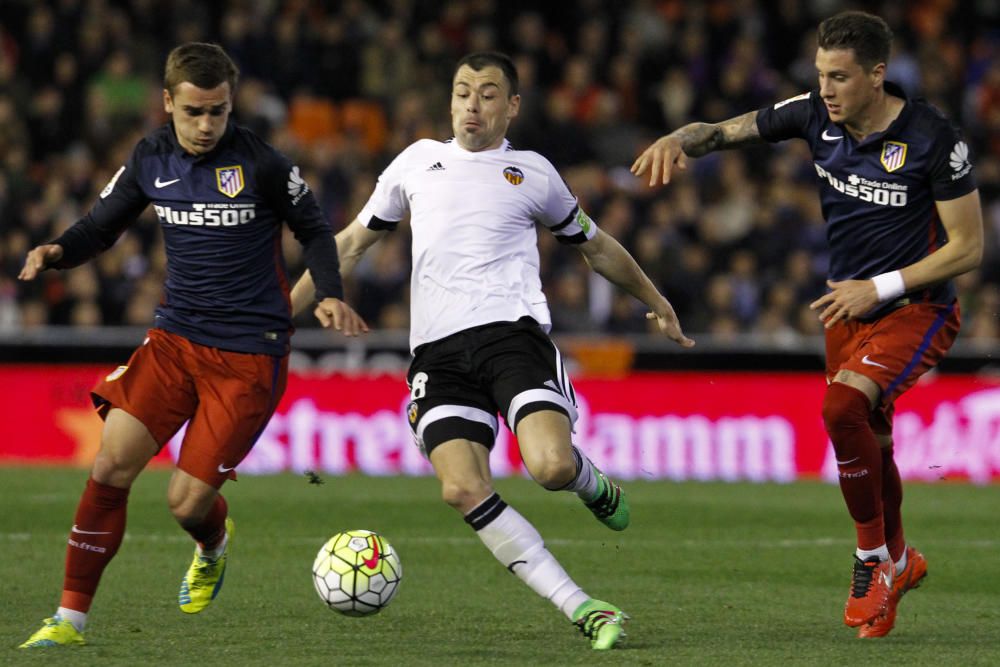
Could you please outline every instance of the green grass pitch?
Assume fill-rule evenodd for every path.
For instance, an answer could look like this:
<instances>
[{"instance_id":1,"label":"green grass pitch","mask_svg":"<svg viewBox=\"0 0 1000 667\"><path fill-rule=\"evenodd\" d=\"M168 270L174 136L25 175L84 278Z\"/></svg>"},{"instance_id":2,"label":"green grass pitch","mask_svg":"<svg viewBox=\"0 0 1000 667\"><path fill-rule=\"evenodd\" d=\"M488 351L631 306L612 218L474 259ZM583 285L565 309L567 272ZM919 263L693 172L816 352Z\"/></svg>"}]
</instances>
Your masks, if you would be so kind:
<instances>
[{"instance_id":1,"label":"green grass pitch","mask_svg":"<svg viewBox=\"0 0 1000 667\"><path fill-rule=\"evenodd\" d=\"M621 649L598 655L553 606L537 597L494 560L459 517L439 500L438 483L432 478L327 477L319 486L300 476L244 477L224 488L238 530L224 588L216 602L201 614L188 616L177 609L177 590L193 546L170 516L165 504L166 471L146 471L132 490L126 541L106 573L90 616L86 647L28 652L15 649L55 608L61 583L66 537L87 472L61 469L0 469L0 579L3 583L0 664L135 665L595 665L1000 665L1000 486L907 484L904 510L909 538L930 560L927 583L902 600L895 632L884 640L858 640L840 619L850 579L853 528L835 486L808 482L785 485L628 483L634 523L624 534L607 531L571 494L546 492L525 479L498 480L499 493L539 528L551 550L585 591L621 605L633 618ZM313 591L310 569L315 553L331 534L350 528L367 528L383 533L400 553L404 573L399 595L380 616L345 618L326 609Z\"/></svg>"}]
</instances>

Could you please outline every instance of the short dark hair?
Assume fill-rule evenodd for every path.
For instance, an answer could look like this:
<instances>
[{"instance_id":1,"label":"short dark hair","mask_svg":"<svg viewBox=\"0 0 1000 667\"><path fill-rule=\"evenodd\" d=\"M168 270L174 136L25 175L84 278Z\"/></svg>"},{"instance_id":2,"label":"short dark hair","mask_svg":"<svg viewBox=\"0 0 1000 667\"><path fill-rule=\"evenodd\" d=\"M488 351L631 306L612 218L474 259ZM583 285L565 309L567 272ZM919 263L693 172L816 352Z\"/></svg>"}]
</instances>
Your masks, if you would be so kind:
<instances>
[{"instance_id":1,"label":"short dark hair","mask_svg":"<svg viewBox=\"0 0 1000 667\"><path fill-rule=\"evenodd\" d=\"M868 71L881 63L888 63L893 35L887 23L881 18L872 14L860 11L845 11L828 18L821 22L818 29L818 46L825 50L852 49L858 63Z\"/></svg>"},{"instance_id":2,"label":"short dark hair","mask_svg":"<svg viewBox=\"0 0 1000 667\"><path fill-rule=\"evenodd\" d=\"M229 83L231 93L235 91L239 75L238 68L222 47L216 44L197 42L189 42L176 47L168 55L165 68L164 86L172 95L177 86L184 82L189 82L201 89L213 89L225 82Z\"/></svg>"},{"instance_id":3,"label":"short dark hair","mask_svg":"<svg viewBox=\"0 0 1000 667\"><path fill-rule=\"evenodd\" d=\"M490 66L498 67L503 73L509 84L509 97L518 94L519 82L516 68L510 57L500 52L477 52L466 55L458 62L453 73L453 80L455 75L462 66L467 65L473 70L478 71Z\"/></svg>"}]
</instances>

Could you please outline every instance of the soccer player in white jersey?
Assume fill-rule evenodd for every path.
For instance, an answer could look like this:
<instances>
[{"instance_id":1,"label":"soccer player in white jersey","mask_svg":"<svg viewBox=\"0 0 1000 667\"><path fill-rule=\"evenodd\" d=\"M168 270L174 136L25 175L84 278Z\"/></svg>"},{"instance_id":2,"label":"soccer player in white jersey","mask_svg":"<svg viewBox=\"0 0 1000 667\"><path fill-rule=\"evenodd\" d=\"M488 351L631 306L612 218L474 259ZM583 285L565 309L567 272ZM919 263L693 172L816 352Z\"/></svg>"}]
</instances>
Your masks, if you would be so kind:
<instances>
[{"instance_id":1,"label":"soccer player in white jersey","mask_svg":"<svg viewBox=\"0 0 1000 667\"><path fill-rule=\"evenodd\" d=\"M497 53L476 53L461 59L454 74L451 107L454 139L444 142L423 139L406 148L383 172L373 194L356 219L336 236L342 272L350 272L366 249L391 230L409 213L412 233L411 318L410 346L414 356L407 377L412 396L407 415L417 441L441 480L443 500L459 512L497 559L538 594L554 603L590 640L593 649L610 649L620 640L626 615L617 606L589 597L569 576L545 546L540 533L493 490L488 456L497 434L499 412L516 435L526 469L544 489L574 491L598 519L613 530L624 530L629 524L629 507L621 488L598 470L570 439L577 412L574 393L558 350L547 335L551 320L540 282L536 224L543 226L561 242L577 247L592 269L644 302L663 333L685 348L695 343L684 335L671 306L621 244L595 226L549 161L535 152L514 150L504 136L519 107L517 71L508 56ZM294 310L299 313L310 304L313 283L308 271L292 290Z\"/></svg>"}]
</instances>

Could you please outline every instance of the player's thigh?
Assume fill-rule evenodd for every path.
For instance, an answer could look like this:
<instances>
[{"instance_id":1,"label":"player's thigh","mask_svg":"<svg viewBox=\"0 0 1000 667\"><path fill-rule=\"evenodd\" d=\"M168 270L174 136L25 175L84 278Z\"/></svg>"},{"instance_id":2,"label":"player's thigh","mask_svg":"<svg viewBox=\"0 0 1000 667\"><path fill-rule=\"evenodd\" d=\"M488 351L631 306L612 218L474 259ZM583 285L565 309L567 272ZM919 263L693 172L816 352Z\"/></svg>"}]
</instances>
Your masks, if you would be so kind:
<instances>
[{"instance_id":1,"label":"player's thigh","mask_svg":"<svg viewBox=\"0 0 1000 667\"><path fill-rule=\"evenodd\" d=\"M493 446L498 430L497 408L488 394L483 389L468 363L468 357L461 346L465 344L465 337L454 337L422 347L412 361L407 376L407 382L410 389L410 401L407 408L408 419L416 443L426 457L430 458L434 449L446 442L457 440L477 443L489 451Z\"/></svg>"},{"instance_id":2,"label":"player's thigh","mask_svg":"<svg viewBox=\"0 0 1000 667\"><path fill-rule=\"evenodd\" d=\"M898 309L879 319L869 323L851 322L850 326L834 327L827 335L827 373L830 378L845 369L871 379L881 388L884 400L890 401L914 384L918 378L939 363L953 343L960 325L957 303L950 306L940 306L933 304L912 304Z\"/></svg>"},{"instance_id":3,"label":"player's thigh","mask_svg":"<svg viewBox=\"0 0 1000 667\"><path fill-rule=\"evenodd\" d=\"M569 467L576 467L571 451L571 425L565 412L554 410L539 410L526 415L518 421L516 433L522 459L527 469L535 479L545 481L565 476Z\"/></svg>"},{"instance_id":4,"label":"player's thigh","mask_svg":"<svg viewBox=\"0 0 1000 667\"><path fill-rule=\"evenodd\" d=\"M92 467L91 475L97 482L121 488L128 488L139 474L160 449L159 445L142 422L121 409L113 408L107 413L101 439L101 444Z\"/></svg>"},{"instance_id":5,"label":"player's thigh","mask_svg":"<svg viewBox=\"0 0 1000 667\"><path fill-rule=\"evenodd\" d=\"M475 352L481 375L489 386L493 398L512 432L520 434L519 422L535 412L552 411L564 413L570 429L578 417L575 393L558 348L532 319L526 319L510 325L510 329Z\"/></svg>"},{"instance_id":6,"label":"player's thigh","mask_svg":"<svg viewBox=\"0 0 1000 667\"><path fill-rule=\"evenodd\" d=\"M199 403L186 431L180 450L177 467L197 479L217 489L228 479L235 476L233 470L248 454L262 433L282 396L287 382L287 357L229 352L203 346L199 351L198 372L196 387Z\"/></svg>"},{"instance_id":7,"label":"player's thigh","mask_svg":"<svg viewBox=\"0 0 1000 667\"><path fill-rule=\"evenodd\" d=\"M896 398L915 384L920 377L939 363L953 344L960 327L960 315L957 302L947 306L932 304L912 304L898 309L871 323L852 322L829 330L827 336L827 377L843 377L846 373L866 377L877 385L880 391L879 402L873 415L872 424L876 434L891 434L893 404Z\"/></svg>"},{"instance_id":8,"label":"player's thigh","mask_svg":"<svg viewBox=\"0 0 1000 667\"><path fill-rule=\"evenodd\" d=\"M99 415L106 420L113 407L122 410L143 424L158 446L162 447L194 413L198 402L190 369L193 363L191 343L182 337L157 329L151 329L142 345L134 351L128 362L103 378L92 390L92 398ZM122 434L127 435L130 431L123 429Z\"/></svg>"}]
</instances>

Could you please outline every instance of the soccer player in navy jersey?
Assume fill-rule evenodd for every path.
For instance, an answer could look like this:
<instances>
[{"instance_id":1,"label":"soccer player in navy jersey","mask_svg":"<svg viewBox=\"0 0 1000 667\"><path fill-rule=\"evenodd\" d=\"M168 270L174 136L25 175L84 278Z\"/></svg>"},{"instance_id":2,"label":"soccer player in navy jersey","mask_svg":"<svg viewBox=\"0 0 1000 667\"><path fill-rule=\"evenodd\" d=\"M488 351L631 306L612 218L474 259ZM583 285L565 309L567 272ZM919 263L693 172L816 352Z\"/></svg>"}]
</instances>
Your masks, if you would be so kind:
<instances>
[{"instance_id":1,"label":"soccer player in navy jersey","mask_svg":"<svg viewBox=\"0 0 1000 667\"><path fill-rule=\"evenodd\" d=\"M922 100L908 99L900 88L884 78L893 33L880 17L851 10L826 19L819 25L817 57L819 88L773 105L716 124L692 123L662 137L640 155L631 168L636 175L650 173L650 186L668 182L674 171L686 169L687 158L758 142L802 138L809 144L813 156L830 252L828 292L810 305L825 325L827 390L821 412L836 455L841 490L856 527L857 542L852 581L843 619L863 637L882 637L893 629L899 597L919 584L928 571L925 557L905 542L901 514L902 486L892 453L893 401L942 359L959 332L960 316L951 279L980 265L983 248L983 221L968 150L960 134L942 114Z\"/></svg>"},{"instance_id":2,"label":"soccer player in navy jersey","mask_svg":"<svg viewBox=\"0 0 1000 667\"><path fill-rule=\"evenodd\" d=\"M63 590L58 610L21 648L82 644L84 624L102 573L119 548L124 534L129 490L137 475L184 423L188 424L167 494L171 513L196 542L194 559L180 585L179 604L182 612L198 613L214 599L222 585L233 528L220 488L262 433L286 386L289 339L293 331L289 283L281 251L282 225L286 222L304 247L304 260L316 278L317 315L323 324L353 336L368 329L362 319L344 302L335 241L310 189L287 158L229 118L239 71L227 54L214 44L188 43L173 49L166 62L163 98L171 122L142 139L99 196L91 211L58 238L29 251L19 279L32 280L46 268L66 269L77 266L109 248L151 202L159 218L166 245L167 280L152 330L127 363L106 376L93 390L94 404L105 421L101 442L69 536Z\"/></svg>"}]
</instances>

